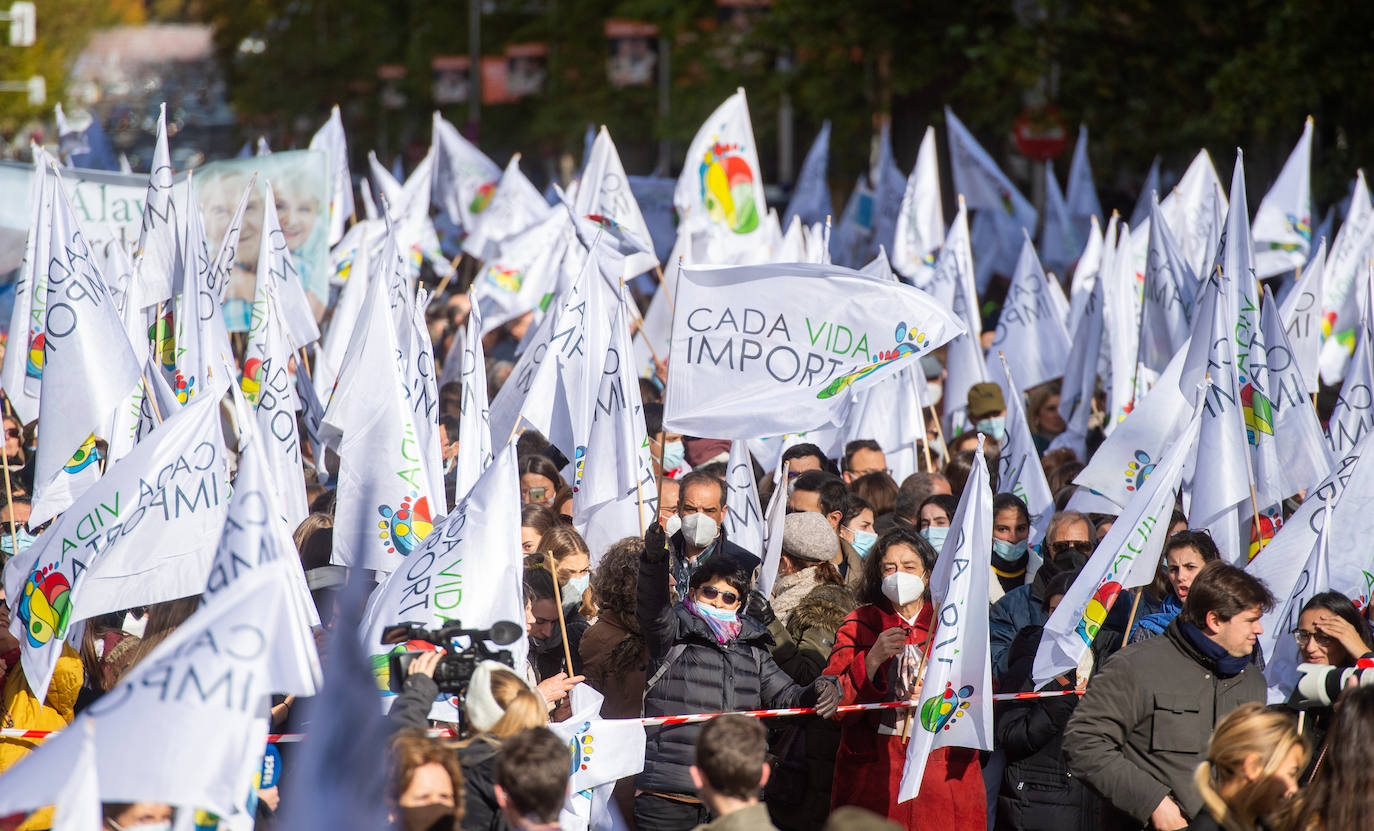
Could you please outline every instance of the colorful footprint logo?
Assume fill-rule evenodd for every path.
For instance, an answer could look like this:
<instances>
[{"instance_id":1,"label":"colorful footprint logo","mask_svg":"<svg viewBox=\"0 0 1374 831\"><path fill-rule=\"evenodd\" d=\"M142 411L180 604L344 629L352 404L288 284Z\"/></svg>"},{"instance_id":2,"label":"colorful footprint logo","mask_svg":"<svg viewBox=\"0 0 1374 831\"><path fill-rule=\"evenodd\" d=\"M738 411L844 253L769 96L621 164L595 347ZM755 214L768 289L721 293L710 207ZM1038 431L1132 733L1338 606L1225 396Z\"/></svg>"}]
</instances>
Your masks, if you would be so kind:
<instances>
[{"instance_id":1,"label":"colorful footprint logo","mask_svg":"<svg viewBox=\"0 0 1374 831\"><path fill-rule=\"evenodd\" d=\"M570 776L588 769L592 755L595 751L593 744L593 736L589 733L591 725L590 721L584 721L583 725L577 731L569 742L569 748L571 755L571 761Z\"/></svg>"},{"instance_id":2,"label":"colorful footprint logo","mask_svg":"<svg viewBox=\"0 0 1374 831\"><path fill-rule=\"evenodd\" d=\"M884 366L908 355L919 354L926 345L928 340L926 334L913 328L908 328L905 322L899 322L894 333L896 344L892 349L880 352L872 356L872 363L858 369L835 378L817 394L817 398L822 400L832 398L846 388Z\"/></svg>"},{"instance_id":3,"label":"colorful footprint logo","mask_svg":"<svg viewBox=\"0 0 1374 831\"><path fill-rule=\"evenodd\" d=\"M970 698L974 692L973 685L966 685L955 691L947 681L942 693L926 699L922 704L920 714L922 726L932 733L951 729L957 719L963 716L971 705Z\"/></svg>"},{"instance_id":4,"label":"colorful footprint logo","mask_svg":"<svg viewBox=\"0 0 1374 831\"><path fill-rule=\"evenodd\" d=\"M41 647L55 638L65 637L70 610L70 585L66 577L52 565L31 572L24 584L16 613L24 625L29 645L35 648Z\"/></svg>"},{"instance_id":5,"label":"colorful footprint logo","mask_svg":"<svg viewBox=\"0 0 1374 831\"><path fill-rule=\"evenodd\" d=\"M1087 604L1082 617L1075 629L1076 633L1088 644L1092 643L1106 618L1109 610L1122 587L1119 583L1111 579L1110 574L1107 580L1099 587Z\"/></svg>"},{"instance_id":6,"label":"colorful footprint logo","mask_svg":"<svg viewBox=\"0 0 1374 831\"><path fill-rule=\"evenodd\" d=\"M1137 449L1134 454L1134 460L1128 463L1125 470L1126 490L1131 491L1137 490L1144 484L1151 472L1155 469L1156 465L1145 451Z\"/></svg>"},{"instance_id":7,"label":"colorful footprint logo","mask_svg":"<svg viewBox=\"0 0 1374 831\"><path fill-rule=\"evenodd\" d=\"M755 176L748 163L741 155L742 147L737 144L729 144L716 141L706 151L699 166L699 175L702 200L711 221L724 225L736 234L750 233L759 227L760 218L755 205Z\"/></svg>"},{"instance_id":8,"label":"colorful footprint logo","mask_svg":"<svg viewBox=\"0 0 1374 831\"><path fill-rule=\"evenodd\" d=\"M31 338L29 347L28 358L26 366L26 376L32 378L41 378L44 364L45 333L39 331Z\"/></svg>"},{"instance_id":9,"label":"colorful footprint logo","mask_svg":"<svg viewBox=\"0 0 1374 831\"><path fill-rule=\"evenodd\" d=\"M513 293L519 292L523 284L523 274L519 269L505 268L494 264L488 267L486 274L486 279L488 283L508 292Z\"/></svg>"},{"instance_id":10,"label":"colorful footprint logo","mask_svg":"<svg viewBox=\"0 0 1374 831\"><path fill-rule=\"evenodd\" d=\"M433 530L433 521L426 496L419 498L416 492L412 493L403 499L399 507L395 508L385 505L379 506L378 510L383 519L378 522L379 537L387 547L388 553L398 553L402 556L407 556Z\"/></svg>"},{"instance_id":11,"label":"colorful footprint logo","mask_svg":"<svg viewBox=\"0 0 1374 831\"><path fill-rule=\"evenodd\" d=\"M195 379L186 377L182 372L178 371L174 377L173 388L173 392L175 396L180 403L185 404L194 396Z\"/></svg>"},{"instance_id":12,"label":"colorful footprint logo","mask_svg":"<svg viewBox=\"0 0 1374 831\"><path fill-rule=\"evenodd\" d=\"M247 359L244 364L241 388L249 403L256 405L262 381L260 377L263 363L261 359L255 357Z\"/></svg>"},{"instance_id":13,"label":"colorful footprint logo","mask_svg":"<svg viewBox=\"0 0 1374 831\"><path fill-rule=\"evenodd\" d=\"M580 483L583 475L586 458L586 446L579 446L575 449L574 460L574 479L572 489L574 493L580 491Z\"/></svg>"},{"instance_id":14,"label":"colorful footprint logo","mask_svg":"<svg viewBox=\"0 0 1374 831\"><path fill-rule=\"evenodd\" d=\"M64 465L63 470L70 474L74 474L84 469L100 459L100 454L94 435L90 435Z\"/></svg>"},{"instance_id":15,"label":"colorful footprint logo","mask_svg":"<svg viewBox=\"0 0 1374 831\"><path fill-rule=\"evenodd\" d=\"M468 209L471 214L479 214L483 212L489 204L496 190L496 182L489 182L483 184L477 188L473 198L469 204Z\"/></svg>"}]
</instances>

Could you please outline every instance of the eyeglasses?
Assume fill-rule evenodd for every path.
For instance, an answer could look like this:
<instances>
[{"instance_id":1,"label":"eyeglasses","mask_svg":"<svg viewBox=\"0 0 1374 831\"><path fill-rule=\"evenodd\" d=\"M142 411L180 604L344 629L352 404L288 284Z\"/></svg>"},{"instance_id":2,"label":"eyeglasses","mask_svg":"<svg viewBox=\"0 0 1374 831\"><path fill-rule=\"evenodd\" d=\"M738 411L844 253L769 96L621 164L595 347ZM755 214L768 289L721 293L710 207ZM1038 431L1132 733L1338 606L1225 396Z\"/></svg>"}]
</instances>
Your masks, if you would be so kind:
<instances>
[{"instance_id":1,"label":"eyeglasses","mask_svg":"<svg viewBox=\"0 0 1374 831\"><path fill-rule=\"evenodd\" d=\"M1093 544L1087 541L1078 540L1076 541L1058 541L1050 544L1049 549L1052 554L1056 557L1069 551L1074 550L1086 556L1091 556L1094 550Z\"/></svg>"},{"instance_id":2,"label":"eyeglasses","mask_svg":"<svg viewBox=\"0 0 1374 831\"><path fill-rule=\"evenodd\" d=\"M739 601L740 596L734 592L728 590L723 592L712 586L701 586L698 590L704 599L709 600L720 598L728 605L734 605Z\"/></svg>"},{"instance_id":3,"label":"eyeglasses","mask_svg":"<svg viewBox=\"0 0 1374 831\"><path fill-rule=\"evenodd\" d=\"M1335 640L1329 636L1321 633L1296 629L1291 632L1299 648L1307 646L1308 642L1315 638L1318 644L1323 647L1329 647Z\"/></svg>"},{"instance_id":4,"label":"eyeglasses","mask_svg":"<svg viewBox=\"0 0 1374 831\"><path fill-rule=\"evenodd\" d=\"M21 437L21 433L19 429L15 428L6 428L5 432L6 438L12 438L17 439Z\"/></svg>"}]
</instances>

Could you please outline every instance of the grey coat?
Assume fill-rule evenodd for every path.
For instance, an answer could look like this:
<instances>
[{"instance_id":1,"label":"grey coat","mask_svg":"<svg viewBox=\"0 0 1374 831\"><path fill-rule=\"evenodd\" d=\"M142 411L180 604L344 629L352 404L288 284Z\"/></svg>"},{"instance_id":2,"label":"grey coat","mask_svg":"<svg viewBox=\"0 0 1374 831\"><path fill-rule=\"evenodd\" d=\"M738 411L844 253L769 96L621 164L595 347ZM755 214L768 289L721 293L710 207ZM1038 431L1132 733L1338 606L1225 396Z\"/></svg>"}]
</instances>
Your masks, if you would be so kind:
<instances>
[{"instance_id":1,"label":"grey coat","mask_svg":"<svg viewBox=\"0 0 1374 831\"><path fill-rule=\"evenodd\" d=\"M1140 828L1166 795L1172 795L1189 817L1198 816L1204 806L1191 778L1196 767L1205 757L1208 741L1216 723L1243 703L1265 701L1266 685L1260 669L1252 664L1233 677L1219 677L1214 663L1186 639L1176 618L1160 637L1128 646L1116 653L1090 681L1087 690L1065 729L1063 747L1071 773L1087 782L1135 823L1117 826Z\"/></svg>"}]
</instances>

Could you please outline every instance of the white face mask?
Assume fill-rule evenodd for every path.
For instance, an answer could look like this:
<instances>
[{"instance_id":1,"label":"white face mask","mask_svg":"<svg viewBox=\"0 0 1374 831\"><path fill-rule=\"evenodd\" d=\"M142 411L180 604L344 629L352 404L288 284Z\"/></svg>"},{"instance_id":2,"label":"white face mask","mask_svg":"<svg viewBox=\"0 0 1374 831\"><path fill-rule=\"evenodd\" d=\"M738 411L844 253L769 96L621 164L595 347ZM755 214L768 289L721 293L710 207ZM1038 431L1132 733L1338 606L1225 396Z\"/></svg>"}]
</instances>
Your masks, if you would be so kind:
<instances>
[{"instance_id":1,"label":"white face mask","mask_svg":"<svg viewBox=\"0 0 1374 831\"><path fill-rule=\"evenodd\" d=\"M926 383L926 399L921 403L927 406L932 406L939 403L942 396L943 386L940 381L932 381L928 380Z\"/></svg>"},{"instance_id":2,"label":"white face mask","mask_svg":"<svg viewBox=\"0 0 1374 831\"><path fill-rule=\"evenodd\" d=\"M902 571L898 571L883 578L881 585L882 594L895 606L903 606L921 598L925 589L925 582L920 576Z\"/></svg>"},{"instance_id":3,"label":"white face mask","mask_svg":"<svg viewBox=\"0 0 1374 831\"><path fill-rule=\"evenodd\" d=\"M688 543L699 548L703 548L710 544L717 536L719 529L718 523L712 518L703 513L698 512L689 514L681 519L681 529Z\"/></svg>"},{"instance_id":4,"label":"white face mask","mask_svg":"<svg viewBox=\"0 0 1374 831\"><path fill-rule=\"evenodd\" d=\"M674 514L669 516L667 520L663 523L665 534L669 537L675 536L682 526L682 520L678 515Z\"/></svg>"}]
</instances>

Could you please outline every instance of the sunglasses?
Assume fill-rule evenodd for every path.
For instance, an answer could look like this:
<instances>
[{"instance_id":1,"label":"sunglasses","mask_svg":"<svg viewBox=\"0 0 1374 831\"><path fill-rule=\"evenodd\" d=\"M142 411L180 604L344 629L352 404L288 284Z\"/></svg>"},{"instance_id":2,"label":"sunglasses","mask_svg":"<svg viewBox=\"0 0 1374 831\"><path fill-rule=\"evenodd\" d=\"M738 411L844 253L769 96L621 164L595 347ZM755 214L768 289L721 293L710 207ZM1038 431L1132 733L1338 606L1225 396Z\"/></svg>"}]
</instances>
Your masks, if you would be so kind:
<instances>
[{"instance_id":1,"label":"sunglasses","mask_svg":"<svg viewBox=\"0 0 1374 831\"><path fill-rule=\"evenodd\" d=\"M1090 557L1094 550L1093 546L1090 542L1084 541L1061 541L1050 544L1050 552L1056 557L1069 551L1073 550Z\"/></svg>"},{"instance_id":2,"label":"sunglasses","mask_svg":"<svg viewBox=\"0 0 1374 831\"><path fill-rule=\"evenodd\" d=\"M730 591L723 592L712 586L702 586L697 590L704 599L709 600L714 600L719 597L728 605L734 605L739 601L740 597L737 593Z\"/></svg>"},{"instance_id":3,"label":"sunglasses","mask_svg":"<svg viewBox=\"0 0 1374 831\"><path fill-rule=\"evenodd\" d=\"M5 432L6 438L14 438L16 439L21 437L20 429L14 428L6 428Z\"/></svg>"}]
</instances>

